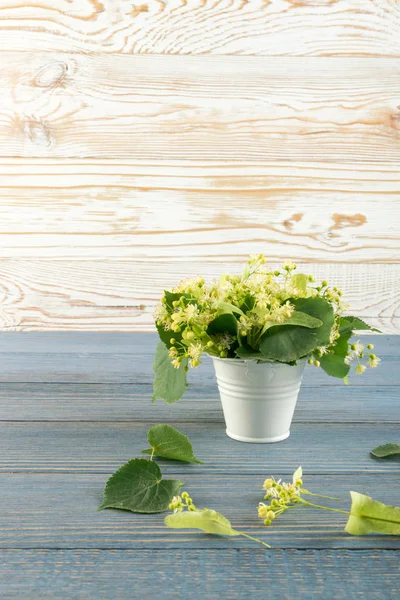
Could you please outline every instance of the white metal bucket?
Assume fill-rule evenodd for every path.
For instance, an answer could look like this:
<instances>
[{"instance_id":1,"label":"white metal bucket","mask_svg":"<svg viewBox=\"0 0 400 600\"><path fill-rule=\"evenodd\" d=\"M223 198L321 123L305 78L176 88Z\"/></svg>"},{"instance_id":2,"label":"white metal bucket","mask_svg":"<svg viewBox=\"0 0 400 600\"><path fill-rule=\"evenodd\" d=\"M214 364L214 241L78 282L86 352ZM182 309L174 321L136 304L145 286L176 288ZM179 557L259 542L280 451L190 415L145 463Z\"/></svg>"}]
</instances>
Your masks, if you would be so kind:
<instances>
[{"instance_id":1,"label":"white metal bucket","mask_svg":"<svg viewBox=\"0 0 400 600\"><path fill-rule=\"evenodd\" d=\"M306 359L299 360L297 366L293 366L274 362L268 362L258 363L254 360L229 359L212 357L214 364L218 386L226 424L226 432L229 437L242 442L263 443L277 442L286 439L290 434L290 428L306 362Z\"/></svg>"}]
</instances>

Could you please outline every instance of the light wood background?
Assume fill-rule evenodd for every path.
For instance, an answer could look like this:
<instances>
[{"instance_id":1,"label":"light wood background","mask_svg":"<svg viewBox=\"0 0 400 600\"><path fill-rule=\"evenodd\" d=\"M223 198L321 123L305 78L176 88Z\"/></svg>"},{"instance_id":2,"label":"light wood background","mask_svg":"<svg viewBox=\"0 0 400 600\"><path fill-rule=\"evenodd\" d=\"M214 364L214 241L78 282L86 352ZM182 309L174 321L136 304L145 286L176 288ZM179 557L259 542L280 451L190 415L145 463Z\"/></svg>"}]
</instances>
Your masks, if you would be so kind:
<instances>
[{"instance_id":1,"label":"light wood background","mask_svg":"<svg viewBox=\"0 0 400 600\"><path fill-rule=\"evenodd\" d=\"M249 252L265 252L273 266L286 258L295 259L301 267L344 288L353 311L389 333L400 332L400 256L399 252L400 182L400 2L396 0L153 0L136 3L125 0L0 0L0 329L5 330L152 330L152 311L161 291L183 277L198 273L211 277L225 270L238 270Z\"/></svg>"}]
</instances>

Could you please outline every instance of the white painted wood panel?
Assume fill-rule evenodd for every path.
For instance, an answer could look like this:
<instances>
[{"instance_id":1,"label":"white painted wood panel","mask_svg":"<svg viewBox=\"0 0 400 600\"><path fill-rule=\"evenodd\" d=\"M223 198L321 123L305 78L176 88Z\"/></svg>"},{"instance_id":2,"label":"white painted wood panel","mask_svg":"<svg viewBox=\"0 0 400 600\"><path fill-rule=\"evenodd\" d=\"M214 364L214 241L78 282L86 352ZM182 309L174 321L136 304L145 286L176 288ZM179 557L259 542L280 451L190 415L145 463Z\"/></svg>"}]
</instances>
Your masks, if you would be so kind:
<instances>
[{"instance_id":1,"label":"white painted wood panel","mask_svg":"<svg viewBox=\"0 0 400 600\"><path fill-rule=\"evenodd\" d=\"M400 59L318 58L191 56L62 55L57 53L3 53L0 75L3 83L0 93L0 155L28 157L131 158L148 161L169 160L185 161L192 160L238 163L253 161L282 161L307 162L322 161L351 164L372 163L394 167L400 164Z\"/></svg>"},{"instance_id":2,"label":"white painted wood panel","mask_svg":"<svg viewBox=\"0 0 400 600\"><path fill-rule=\"evenodd\" d=\"M147 0L136 2L128 0L37 0L33 3L16 0L0 0L0 50L37 51L163 54L198 54L324 56L342 55L351 56L399 56L400 5L397 0Z\"/></svg>"},{"instance_id":3,"label":"white painted wood panel","mask_svg":"<svg viewBox=\"0 0 400 600\"><path fill-rule=\"evenodd\" d=\"M244 257L220 256L209 259L186 260L183 248L181 260L172 261L163 259L153 260L144 254L135 260L105 260L55 261L50 258L46 260L0 260L0 328L4 330L124 330L129 331L153 329L152 313L163 289L173 286L182 278L197 273L211 278L225 271L239 272ZM316 263L306 264L299 263L298 269L315 274L320 279L325 278L343 288L347 299L351 303L352 313L363 317L386 333L400 333L400 265Z\"/></svg>"}]
</instances>

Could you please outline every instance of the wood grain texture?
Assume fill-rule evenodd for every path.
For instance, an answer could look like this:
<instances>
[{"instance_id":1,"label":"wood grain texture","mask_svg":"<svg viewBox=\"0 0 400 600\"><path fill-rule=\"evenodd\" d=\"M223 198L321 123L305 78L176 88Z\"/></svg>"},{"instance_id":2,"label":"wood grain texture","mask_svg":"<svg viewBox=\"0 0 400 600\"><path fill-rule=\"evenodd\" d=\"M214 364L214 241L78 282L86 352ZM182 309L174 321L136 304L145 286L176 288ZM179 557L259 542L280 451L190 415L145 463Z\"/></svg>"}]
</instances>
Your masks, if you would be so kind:
<instances>
[{"instance_id":1,"label":"wood grain texture","mask_svg":"<svg viewBox=\"0 0 400 600\"><path fill-rule=\"evenodd\" d=\"M179 593L189 600L205 599L210 600L243 600L246 596L256 600L265 600L266 573L268 573L268 594L285 599L290 597L309 598L311 589L313 599L357 600L364 597L370 600L397 600L399 580L398 570L399 552L368 550L354 552L346 550L274 550L266 552L259 549L177 549L172 554L160 549L135 551L131 550L6 550L0 551L0 593L3 598L56 598L62 600L95 598L99 600L140 598L150 600L158 597L167 600L177 599Z\"/></svg>"},{"instance_id":2,"label":"wood grain texture","mask_svg":"<svg viewBox=\"0 0 400 600\"><path fill-rule=\"evenodd\" d=\"M203 422L198 412L196 422L193 417L187 422L181 423L179 429L190 438L197 457L206 463L195 467L196 474L210 474L210 468L215 475L235 477L239 475L262 474L266 469L280 476L291 474L300 463L306 473L339 474L381 473L394 478L393 484L398 488L399 456L390 460L376 460L370 457L370 450L398 437L399 423L298 423L292 423L290 439L278 444L263 444L255 450L253 445L240 443L230 439L225 433L225 425L222 419L217 423ZM140 451L148 447L147 432L151 426L160 422L156 406L149 424L134 418L140 408L140 402L132 409L131 421L119 423L35 422L0 422L0 473L32 472L101 473L110 474L132 457L140 456ZM194 470L181 463L172 466L168 461L160 460L163 471L184 477ZM210 454L210 438L212 442L212 450Z\"/></svg>"},{"instance_id":3,"label":"wood grain texture","mask_svg":"<svg viewBox=\"0 0 400 600\"><path fill-rule=\"evenodd\" d=\"M163 515L157 514L146 515L114 510L95 512L101 501L107 475L93 474L16 473L0 475L0 490L2 505L0 516L0 548L71 548L136 549L161 548L166 552L172 549L214 548L219 551L228 548L253 548L262 554L266 551L245 538L225 538L184 530L169 530L163 523ZM356 537L346 534L343 529L347 519L343 514L304 508L288 512L269 529L264 527L257 515L257 504L263 498L261 486L272 465L266 463L258 474L227 476L212 472L210 466L207 476L201 475L196 467L188 466L182 478L198 506L207 506L224 513L238 530L260 537L276 548L355 549L400 549L400 537L374 534ZM333 503L337 507L347 511L350 503L349 489L367 491L378 499L394 505L398 500L398 483L393 476L375 474L354 476L341 473L338 477L323 475L305 475L304 479L311 490L324 490L326 494L341 497L342 501ZM178 472L171 467L164 470L164 476L172 477ZM230 500L227 506L227 489Z\"/></svg>"},{"instance_id":4,"label":"wood grain texture","mask_svg":"<svg viewBox=\"0 0 400 600\"><path fill-rule=\"evenodd\" d=\"M149 246L141 247L135 244L136 236L131 236L130 246L123 251L134 255L135 259L94 259L62 258L63 249L44 245L42 240L36 251L42 258L0 259L0 326L3 331L78 330L132 331L154 330L153 312L164 289L172 288L184 277L200 274L209 279L227 271L240 272L246 257L243 246L228 243L221 245L216 242L184 249L170 239L170 247L153 247L154 258L149 258ZM351 304L351 313L360 316L385 333L396 333L400 331L400 264L328 263L299 263L298 270L313 273L320 281L324 278L343 289L346 299ZM248 250L269 252L271 246L265 238L263 242L248 244ZM91 235L83 239L89 254ZM45 259L46 254L58 252L58 258ZM191 250L194 255L190 261L183 255ZM74 255L74 249L65 247L67 252ZM94 253L99 254L102 250L98 245ZM168 251L174 257L165 258ZM271 267L278 264L270 260ZM29 254L25 247L22 254ZM293 255L297 251L292 245ZM78 253L83 255L84 247ZM231 255L238 250L240 254Z\"/></svg>"},{"instance_id":5,"label":"wood grain texture","mask_svg":"<svg viewBox=\"0 0 400 600\"><path fill-rule=\"evenodd\" d=\"M272 160L314 162L315 159L352 164L375 161L377 165L396 165L399 161L399 80L400 62L396 59L320 58L253 57L191 56L64 55L44 53L4 53L0 71L2 82L0 121L0 156L107 158L129 157L144 160L215 160L235 162Z\"/></svg>"},{"instance_id":6,"label":"wood grain texture","mask_svg":"<svg viewBox=\"0 0 400 600\"><path fill-rule=\"evenodd\" d=\"M296 191L292 189L267 190L257 189L224 190L224 182L214 181L215 189L190 190L190 169L182 168L183 176L175 181L176 189L153 189L113 187L84 187L79 176L74 177L77 187L72 189L28 188L0 188L0 223L7 224L0 233L0 258L59 258L127 259L138 258L146 251L150 263L163 253L166 259L179 260L185 247L185 255L198 259L205 255L215 257L229 249L232 254L245 253L245 249L264 246L271 261L292 257L300 261L360 263L397 263L400 255L400 175L398 183L398 193L363 193L362 187L354 192L306 190L307 182L303 180L304 189ZM290 189L290 177L286 183Z\"/></svg>"},{"instance_id":7,"label":"wood grain texture","mask_svg":"<svg viewBox=\"0 0 400 600\"><path fill-rule=\"evenodd\" d=\"M8 336L16 335L21 344L20 352L8 352L6 348L7 338L0 354L0 383L103 383L144 384L151 385L153 381L152 363L158 338L156 334L133 334L129 343L129 333L125 341L131 347L122 346L115 350L116 342L110 342L111 346L109 351L106 346L100 350L100 345L94 352L85 350L84 345L81 352L62 351L61 337L55 353L49 345L38 352L24 351L24 340L30 333L16 333L9 332ZM368 369L362 376L350 375L349 380L351 385L362 386L391 386L400 384L400 358L391 350L386 353L387 344L398 347L400 337L387 338L374 335L375 351L382 359L382 365L377 369ZM205 356L201 367L190 370L188 379L194 390L199 386L211 388L215 393L215 375L211 359ZM343 390L344 385L341 380L328 376L322 370L307 366L304 374L303 385L318 385L338 387ZM142 348L135 345L135 337L139 343L147 335L149 340ZM92 338L92 345L97 337L94 333ZM118 335L113 334L115 340L121 339Z\"/></svg>"},{"instance_id":8,"label":"wood grain texture","mask_svg":"<svg viewBox=\"0 0 400 600\"><path fill-rule=\"evenodd\" d=\"M156 411L151 401L152 389L150 384L80 384L2 383L0 387L0 421L79 421L102 422L131 422L134 414L136 422L152 422L156 414L159 422L175 424L183 422L221 423L223 419L222 410L216 386L190 386L183 399L173 406L158 401ZM310 380L302 385L294 417L294 422L400 422L399 397L399 390L397 386L374 386L373 392L364 386L356 386L354 382L344 390L339 388L340 382L335 386L314 386Z\"/></svg>"},{"instance_id":9,"label":"wood grain texture","mask_svg":"<svg viewBox=\"0 0 400 600\"><path fill-rule=\"evenodd\" d=\"M67 4L61 0L42 0L33 4L8 0L3 0L0 12L0 50L77 52L183 54L224 54L326 56L338 55L355 56L399 56L398 32L400 25L400 12L396 0L299 0L242 1L206 0L148 1L133 3L129 0L70 0Z\"/></svg>"}]
</instances>

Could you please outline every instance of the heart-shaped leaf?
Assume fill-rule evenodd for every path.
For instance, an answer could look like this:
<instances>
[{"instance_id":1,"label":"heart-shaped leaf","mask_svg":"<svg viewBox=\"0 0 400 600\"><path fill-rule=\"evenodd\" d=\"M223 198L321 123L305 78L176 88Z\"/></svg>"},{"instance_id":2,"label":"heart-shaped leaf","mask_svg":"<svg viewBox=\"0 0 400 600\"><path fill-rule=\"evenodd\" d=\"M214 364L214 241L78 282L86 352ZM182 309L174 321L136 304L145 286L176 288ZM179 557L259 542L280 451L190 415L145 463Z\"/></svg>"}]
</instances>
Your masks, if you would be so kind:
<instances>
[{"instance_id":1,"label":"heart-shaped leaf","mask_svg":"<svg viewBox=\"0 0 400 600\"><path fill-rule=\"evenodd\" d=\"M235 352L236 352L237 356L241 358L242 359L256 359L262 361L262 360L272 362L268 360L270 359L265 359L264 355L262 353L252 349L251 347L245 345L241 345L243 346L238 347Z\"/></svg>"},{"instance_id":2,"label":"heart-shaped leaf","mask_svg":"<svg viewBox=\"0 0 400 600\"><path fill-rule=\"evenodd\" d=\"M382 445L375 448L371 451L371 454L379 458L383 458L394 455L400 455L400 444L391 443L387 443L389 444Z\"/></svg>"},{"instance_id":3,"label":"heart-shaped leaf","mask_svg":"<svg viewBox=\"0 0 400 600\"><path fill-rule=\"evenodd\" d=\"M171 363L167 347L161 340L157 346L153 368L155 375L153 389L153 402L160 398L170 404L175 402L181 398L187 387L187 380L185 368L187 365L187 358L183 359L180 367L176 370Z\"/></svg>"},{"instance_id":4,"label":"heart-shaped leaf","mask_svg":"<svg viewBox=\"0 0 400 600\"><path fill-rule=\"evenodd\" d=\"M241 533L233 529L229 520L220 513L210 509L201 510L177 512L166 517L164 522L168 527L180 529L182 528L199 529L207 533L212 534L231 536L241 535Z\"/></svg>"},{"instance_id":5,"label":"heart-shaped leaf","mask_svg":"<svg viewBox=\"0 0 400 600\"><path fill-rule=\"evenodd\" d=\"M275 321L267 321L262 330L261 335L263 335L266 331L272 327L280 325L284 326L289 325L296 325L307 328L319 328L324 323L319 319L314 317L303 312L295 311L291 316L282 323L279 323Z\"/></svg>"},{"instance_id":6,"label":"heart-shaped leaf","mask_svg":"<svg viewBox=\"0 0 400 600\"><path fill-rule=\"evenodd\" d=\"M359 493L352 491L350 492L352 503L349 518L344 531L353 535L364 535L372 532L396 535L400 535L400 507L389 506L374 500L369 497Z\"/></svg>"},{"instance_id":7,"label":"heart-shaped leaf","mask_svg":"<svg viewBox=\"0 0 400 600\"><path fill-rule=\"evenodd\" d=\"M143 450L142 453L169 459L190 463L204 464L195 458L191 442L186 436L170 425L163 424L154 426L148 431L148 441L151 447L150 449Z\"/></svg>"},{"instance_id":8,"label":"heart-shaped leaf","mask_svg":"<svg viewBox=\"0 0 400 600\"><path fill-rule=\"evenodd\" d=\"M212 335L226 332L232 335L237 335L237 330L238 324L237 320L232 313L224 313L212 321L210 323L206 332L210 335Z\"/></svg>"},{"instance_id":9,"label":"heart-shaped leaf","mask_svg":"<svg viewBox=\"0 0 400 600\"><path fill-rule=\"evenodd\" d=\"M142 513L159 513L167 510L173 497L178 494L183 483L178 480L163 480L159 466L154 462L144 459L132 459L118 469L108 480L104 492L104 499L98 510L109 508L113 508Z\"/></svg>"},{"instance_id":10,"label":"heart-shaped leaf","mask_svg":"<svg viewBox=\"0 0 400 600\"><path fill-rule=\"evenodd\" d=\"M303 312L322 321L322 325L316 328L308 328L303 326L291 325L281 325L270 328L264 335L261 340L260 349L266 358L282 362L288 362L296 360L305 356L317 347L329 344L331 330L334 323L334 316L333 309L330 304L321 298L302 298L298 299L290 299L290 303L295 306L296 311Z\"/></svg>"}]
</instances>

